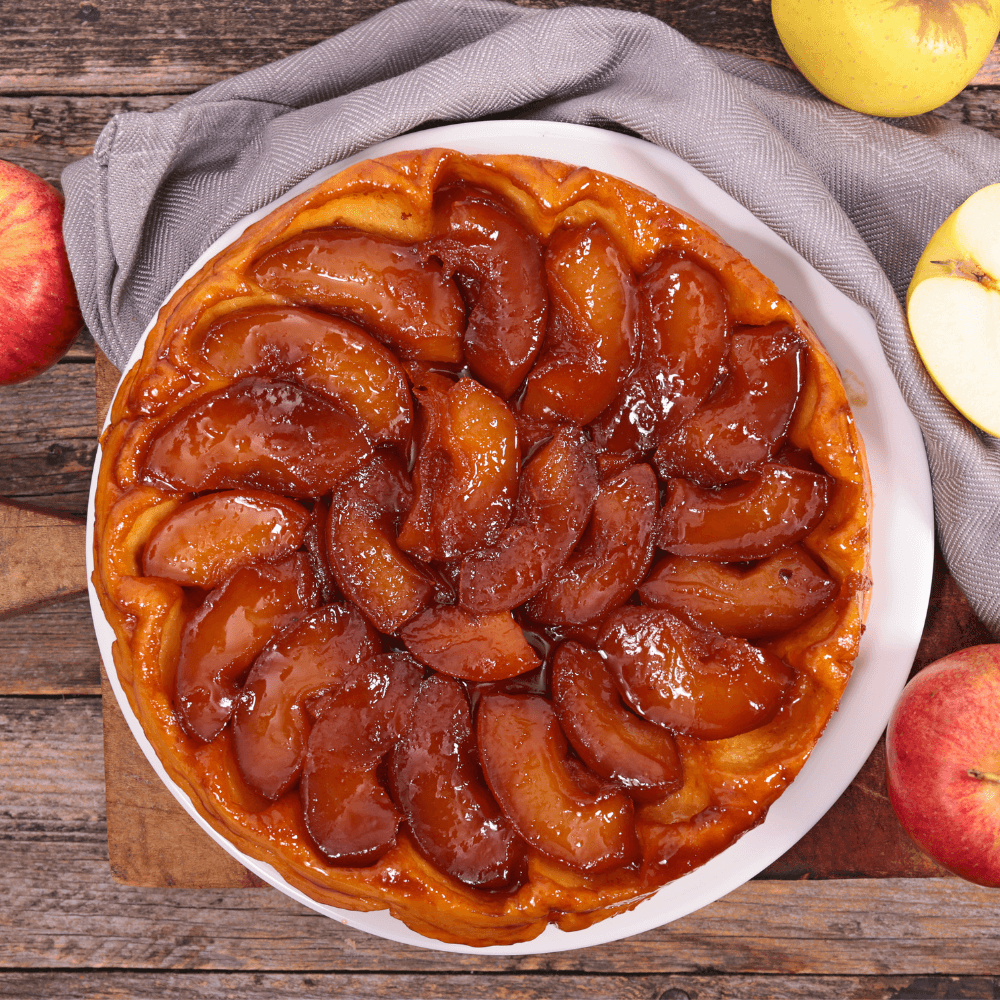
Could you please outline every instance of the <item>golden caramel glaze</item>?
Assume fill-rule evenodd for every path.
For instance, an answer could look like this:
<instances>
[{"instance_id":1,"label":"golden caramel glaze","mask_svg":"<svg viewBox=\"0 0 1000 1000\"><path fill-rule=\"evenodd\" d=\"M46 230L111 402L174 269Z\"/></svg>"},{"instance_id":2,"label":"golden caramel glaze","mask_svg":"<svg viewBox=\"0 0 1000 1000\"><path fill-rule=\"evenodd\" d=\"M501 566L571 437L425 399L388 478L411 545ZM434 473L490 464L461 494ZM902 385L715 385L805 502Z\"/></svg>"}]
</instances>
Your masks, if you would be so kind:
<instances>
[{"instance_id":1,"label":"golden caramel glaze","mask_svg":"<svg viewBox=\"0 0 1000 1000\"><path fill-rule=\"evenodd\" d=\"M572 932L624 911L712 857L757 823L800 770L837 706L851 673L869 605L870 491L863 446L836 368L803 317L754 266L700 222L623 180L586 168L520 156L471 156L434 148L401 153L352 166L262 218L179 287L157 316L138 362L125 373L103 433L95 499L93 584L114 634L113 665L131 707L166 771L217 833L318 902L352 910L387 909L413 930L433 939L484 947L531 940L551 924ZM250 666L194 658L194 636L227 600L223 575L247 571L243 554L223 537L227 517L250 526L250 503L202 497L275 499L276 536L251 542L262 581L301 563L308 593ZM761 484L822 481L791 543L780 537L758 572L709 552L653 550L684 517L667 479L688 481L691 496L756 497L764 533L780 503ZM713 705L711 677L685 669L687 658L722 649L747 705ZM648 664L656 646L672 648L688 701L677 704ZM767 590L776 580L793 589L778 633L767 620ZM208 690L202 724L177 699L191 677ZM192 511L210 514L205 552L195 552L186 533ZM513 563L524 538L543 540L546 556L522 570ZM269 698L284 721L271 739L257 715ZM735 413L758 443L720 439ZM752 614L705 612L714 591ZM578 497L550 469L575 469L587 481ZM509 576L522 588L515 604L489 593ZM622 549L613 578L600 575L600 557ZM355 564L380 560L395 569L388 580ZM581 517L543 511L568 496ZM517 303L509 282L531 285L531 300ZM602 703L598 725L585 720L586 699ZM502 247L530 248L519 270ZM531 461L553 439L563 451ZM436 812L437 781L452 789ZM720 525L743 523L713 507ZM272 612L251 637L268 636ZM256 605L236 602L248 622Z\"/></svg>"}]
</instances>

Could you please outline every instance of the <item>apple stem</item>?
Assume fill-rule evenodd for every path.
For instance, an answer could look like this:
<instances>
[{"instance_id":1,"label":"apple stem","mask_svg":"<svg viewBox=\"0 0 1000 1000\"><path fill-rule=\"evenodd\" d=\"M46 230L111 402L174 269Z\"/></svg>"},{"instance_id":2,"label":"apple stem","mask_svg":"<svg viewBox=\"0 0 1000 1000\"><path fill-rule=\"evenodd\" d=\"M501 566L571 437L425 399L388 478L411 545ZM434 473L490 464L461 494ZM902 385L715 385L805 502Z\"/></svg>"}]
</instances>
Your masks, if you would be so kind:
<instances>
[{"instance_id":1,"label":"apple stem","mask_svg":"<svg viewBox=\"0 0 1000 1000\"><path fill-rule=\"evenodd\" d=\"M970 769L966 772L969 776L978 780L984 780L999 784L1000 784L1000 774L986 772L976 769Z\"/></svg>"}]
</instances>

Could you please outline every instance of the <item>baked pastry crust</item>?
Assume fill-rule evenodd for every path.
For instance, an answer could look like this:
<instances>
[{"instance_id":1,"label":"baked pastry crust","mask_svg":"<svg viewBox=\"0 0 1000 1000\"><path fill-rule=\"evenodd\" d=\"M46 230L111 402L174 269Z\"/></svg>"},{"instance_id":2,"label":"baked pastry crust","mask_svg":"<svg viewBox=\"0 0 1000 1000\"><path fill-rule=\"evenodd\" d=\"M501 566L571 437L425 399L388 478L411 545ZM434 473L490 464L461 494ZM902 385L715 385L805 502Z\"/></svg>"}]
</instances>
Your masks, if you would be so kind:
<instances>
[{"instance_id":1,"label":"baked pastry crust","mask_svg":"<svg viewBox=\"0 0 1000 1000\"><path fill-rule=\"evenodd\" d=\"M585 168L518 156L468 156L442 148L397 154L351 167L269 214L183 284L161 310L138 363L125 374L104 433L95 501L95 589L115 633L114 664L130 705L167 772L213 828L245 854L271 864L288 883L320 902L355 911L387 908L414 930L431 938L481 947L530 940L551 922L570 932L630 908L665 884L706 861L759 822L801 768L839 703L857 653L871 590L869 555L870 487L862 444L837 370L803 317L754 266L698 221L623 180ZM409 245L431 238L434 194L456 183L498 196L544 245L560 230L600 223L613 237L633 271L640 276L666 251L698 261L723 284L733 324L761 327L781 320L790 324L807 345L801 390L787 436L833 482L823 518L801 543L836 583L835 596L805 622L760 644L795 670L791 692L771 721L738 736L712 740L676 735L684 772L681 787L658 801L636 803L634 816L643 861L589 874L528 847L526 878L511 891L480 890L439 871L418 848L404 825L391 851L364 868L331 865L309 838L295 788L272 802L248 785L237 765L230 727L209 743L192 737L180 723L175 704L176 668L184 626L192 613L192 597L176 582L143 575L143 552L156 527L193 495L157 485L142 474L150 445L180 411L231 382L206 367L200 349L206 331L229 315L257 306L287 306L288 296L260 287L252 267L267 253L310 231L347 226Z\"/></svg>"}]
</instances>

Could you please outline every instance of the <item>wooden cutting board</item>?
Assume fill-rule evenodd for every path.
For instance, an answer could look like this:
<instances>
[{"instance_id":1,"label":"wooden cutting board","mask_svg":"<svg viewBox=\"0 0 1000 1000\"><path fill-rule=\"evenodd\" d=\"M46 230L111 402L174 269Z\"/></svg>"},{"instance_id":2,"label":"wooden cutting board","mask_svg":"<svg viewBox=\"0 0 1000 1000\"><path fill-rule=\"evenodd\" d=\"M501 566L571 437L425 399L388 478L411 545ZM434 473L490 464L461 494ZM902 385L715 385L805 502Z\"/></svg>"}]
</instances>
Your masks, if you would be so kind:
<instances>
[{"instance_id":1,"label":"wooden cutting board","mask_svg":"<svg viewBox=\"0 0 1000 1000\"><path fill-rule=\"evenodd\" d=\"M162 784L140 750L115 699L106 675L102 671L108 842L112 874L117 881L136 886L221 888L259 887L264 884L213 842L192 820ZM881 740L858 776L821 821L798 844L758 876L765 879L799 879L917 877L943 876L949 874L914 847L899 825L887 799L884 775L884 744ZM992 640L937 557L930 606L923 637L915 662L915 670L956 649ZM120 374L98 349L97 356L97 411L101 427Z\"/></svg>"}]
</instances>

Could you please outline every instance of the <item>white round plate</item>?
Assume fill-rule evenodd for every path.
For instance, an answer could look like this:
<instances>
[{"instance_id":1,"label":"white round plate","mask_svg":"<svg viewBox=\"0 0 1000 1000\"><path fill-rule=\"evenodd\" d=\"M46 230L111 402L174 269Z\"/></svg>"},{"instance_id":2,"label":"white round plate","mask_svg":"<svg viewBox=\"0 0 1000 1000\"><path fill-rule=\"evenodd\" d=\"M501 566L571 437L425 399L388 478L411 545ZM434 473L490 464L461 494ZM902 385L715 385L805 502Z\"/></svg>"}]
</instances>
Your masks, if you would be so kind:
<instances>
[{"instance_id":1,"label":"white round plate","mask_svg":"<svg viewBox=\"0 0 1000 1000\"><path fill-rule=\"evenodd\" d=\"M186 795L169 779L141 729L113 670L109 677L122 710L143 752L173 795L208 835L259 877L306 906L350 926L396 942L456 953L515 955L556 952L608 943L663 925L715 901L746 882L791 848L829 809L859 771L878 740L911 667L924 622L929 593L933 555L933 517L929 476L920 432L885 361L871 315L837 289L763 223L689 164L658 146L614 132L572 124L525 121L496 121L446 126L397 137L322 170L232 228L195 261L178 286L251 224L278 205L355 162L408 149L446 147L467 153L509 153L544 157L598 169L633 182L708 224L771 279L799 307L839 367L849 391L857 423L866 445L874 494L872 569L874 588L867 628L851 679L839 709L801 773L770 810L764 822L706 864L666 886L632 910L570 934L550 925L538 938L520 944L478 948L437 942L414 932L384 911L365 913L342 910L317 903L286 883L272 867L242 854L201 819ZM110 664L114 634L90 585L91 604L103 663ZM88 578L93 569L94 486L101 453L97 454L88 521ZM139 359L145 336L134 350L129 367Z\"/></svg>"}]
</instances>

